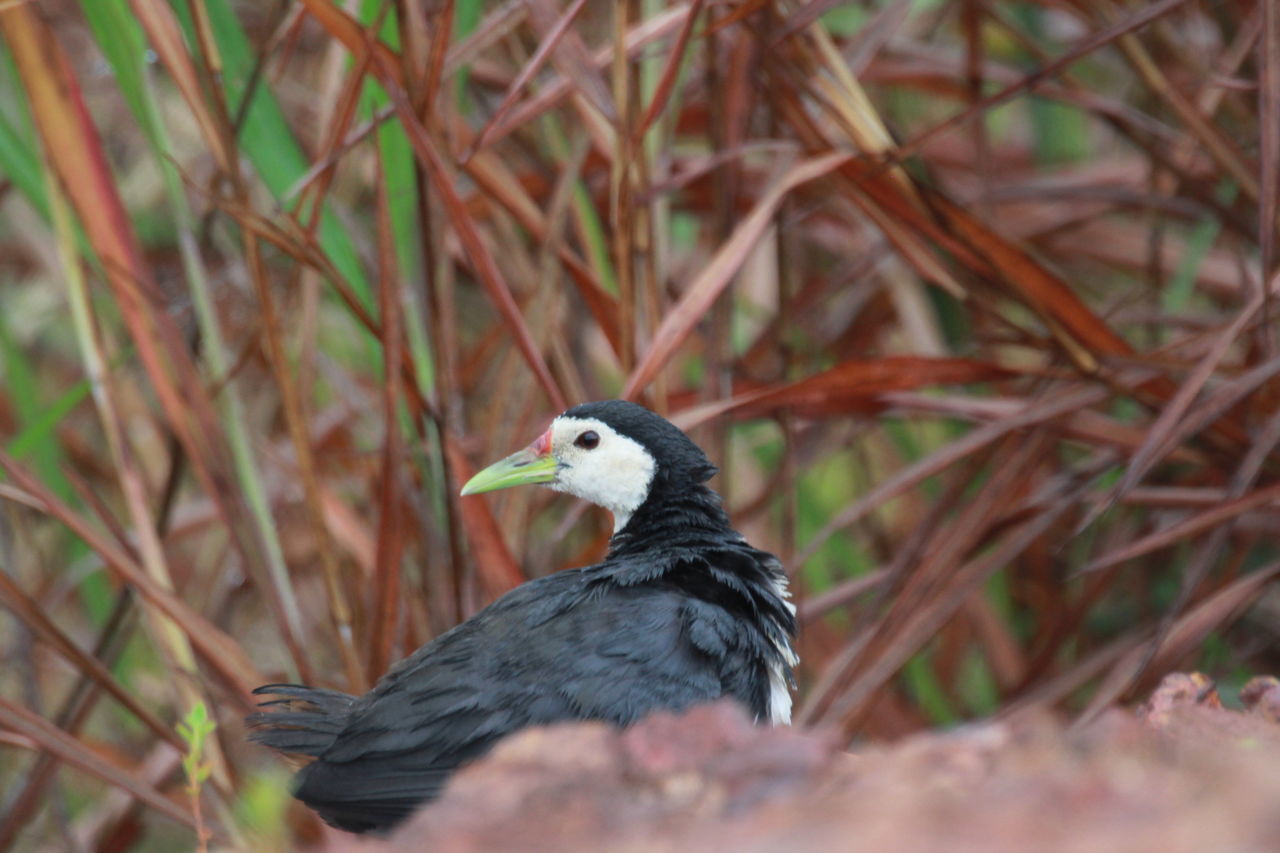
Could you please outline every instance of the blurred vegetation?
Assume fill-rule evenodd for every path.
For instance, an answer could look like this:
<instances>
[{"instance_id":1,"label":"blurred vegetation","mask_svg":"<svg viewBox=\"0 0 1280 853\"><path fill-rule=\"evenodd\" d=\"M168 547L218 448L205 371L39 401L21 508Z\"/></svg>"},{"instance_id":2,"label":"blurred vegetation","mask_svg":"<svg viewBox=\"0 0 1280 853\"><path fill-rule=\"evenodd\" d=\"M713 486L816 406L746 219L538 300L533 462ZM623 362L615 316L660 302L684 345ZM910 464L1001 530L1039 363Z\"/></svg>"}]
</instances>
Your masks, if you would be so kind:
<instances>
[{"instance_id":1,"label":"blurred vegetation","mask_svg":"<svg viewBox=\"0 0 1280 853\"><path fill-rule=\"evenodd\" d=\"M1277 666L1280 395L1274 275L1280 118L1280 22L1271 3L1174 0L775 2L308 0L22 0L0 3L0 648L0 846L189 849L204 825L215 845L274 850L316 836L314 819L288 804L285 767L242 740L251 686L288 678L361 692L393 661L523 580L600 556L610 527L603 513L536 489L461 501L456 488L478 466L522 446L565 404L617 395L642 400L691 431L723 468L717 482L740 529L789 565L803 620L798 720L872 739L1041 704L1082 717L1148 688L1171 667L1204 666L1225 682ZM197 759L178 734L208 707ZM188 795L183 756L199 762L198 813Z\"/></svg>"}]
</instances>

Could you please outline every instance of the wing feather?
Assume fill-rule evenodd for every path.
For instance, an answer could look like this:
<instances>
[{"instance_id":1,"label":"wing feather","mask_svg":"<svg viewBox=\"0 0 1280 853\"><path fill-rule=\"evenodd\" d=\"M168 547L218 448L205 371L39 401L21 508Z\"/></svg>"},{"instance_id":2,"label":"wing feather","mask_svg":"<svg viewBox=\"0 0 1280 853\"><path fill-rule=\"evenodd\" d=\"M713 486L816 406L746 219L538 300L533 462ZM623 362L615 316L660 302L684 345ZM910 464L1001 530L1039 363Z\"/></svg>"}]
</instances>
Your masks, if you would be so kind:
<instances>
[{"instance_id":1,"label":"wing feather","mask_svg":"<svg viewBox=\"0 0 1280 853\"><path fill-rule=\"evenodd\" d=\"M732 633L723 623L693 632L690 625L724 612L711 605L693 612L688 597L665 585L613 586L601 592L582 573L564 572L521 587L467 623L435 640L392 670L374 690L356 702L331 747L301 773L297 796L334 824L348 829L390 826L420 802L436 797L452 769L485 753L498 738L523 727L577 719L598 719L625 726L657 708L678 710L725 695L722 655L728 650Z\"/></svg>"}]
</instances>

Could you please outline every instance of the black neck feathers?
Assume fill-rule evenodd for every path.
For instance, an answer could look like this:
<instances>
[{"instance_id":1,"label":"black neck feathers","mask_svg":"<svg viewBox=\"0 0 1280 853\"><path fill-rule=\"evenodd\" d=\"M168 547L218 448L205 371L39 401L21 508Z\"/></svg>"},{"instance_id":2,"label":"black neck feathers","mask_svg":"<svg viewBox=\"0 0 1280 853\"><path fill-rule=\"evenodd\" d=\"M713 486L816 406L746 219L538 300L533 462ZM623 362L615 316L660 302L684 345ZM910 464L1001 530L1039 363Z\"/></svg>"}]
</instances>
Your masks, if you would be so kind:
<instances>
[{"instance_id":1,"label":"black neck feathers","mask_svg":"<svg viewBox=\"0 0 1280 853\"><path fill-rule=\"evenodd\" d=\"M703 484L687 485L677 488L658 482L657 477L646 500L632 516L626 525L611 538L609 553L610 559L639 554L647 550L670 551L688 548L712 548L742 542L741 537L731 526L718 494Z\"/></svg>"}]
</instances>

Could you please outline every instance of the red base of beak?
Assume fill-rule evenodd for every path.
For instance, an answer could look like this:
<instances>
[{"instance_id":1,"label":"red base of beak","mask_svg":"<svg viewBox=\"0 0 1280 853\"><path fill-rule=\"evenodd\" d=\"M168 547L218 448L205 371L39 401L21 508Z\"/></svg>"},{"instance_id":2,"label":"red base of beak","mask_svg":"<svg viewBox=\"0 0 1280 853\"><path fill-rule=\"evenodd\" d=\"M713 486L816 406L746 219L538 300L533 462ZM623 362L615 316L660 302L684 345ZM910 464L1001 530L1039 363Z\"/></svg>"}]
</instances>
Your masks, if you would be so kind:
<instances>
[{"instance_id":1,"label":"red base of beak","mask_svg":"<svg viewBox=\"0 0 1280 853\"><path fill-rule=\"evenodd\" d=\"M545 456L551 452L552 442L552 435L550 427L546 432L541 435L529 445L529 449L539 456Z\"/></svg>"}]
</instances>

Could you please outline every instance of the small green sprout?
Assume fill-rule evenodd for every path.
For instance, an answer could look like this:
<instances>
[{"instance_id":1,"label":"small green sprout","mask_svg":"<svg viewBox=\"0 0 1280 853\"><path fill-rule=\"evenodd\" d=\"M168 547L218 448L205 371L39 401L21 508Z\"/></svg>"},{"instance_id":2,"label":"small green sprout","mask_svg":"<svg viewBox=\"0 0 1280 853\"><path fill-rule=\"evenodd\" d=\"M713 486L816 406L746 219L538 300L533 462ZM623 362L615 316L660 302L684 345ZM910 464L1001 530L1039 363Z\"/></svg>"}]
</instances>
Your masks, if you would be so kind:
<instances>
[{"instance_id":1,"label":"small green sprout","mask_svg":"<svg viewBox=\"0 0 1280 853\"><path fill-rule=\"evenodd\" d=\"M212 763L205 758L205 747L208 738L216 728L216 723L209 717L204 702L197 702L177 726L177 732L187 746L182 763L187 782L187 791L191 800L200 852L205 853L211 833L203 821L200 799L201 786L209 777L212 771Z\"/></svg>"}]
</instances>

